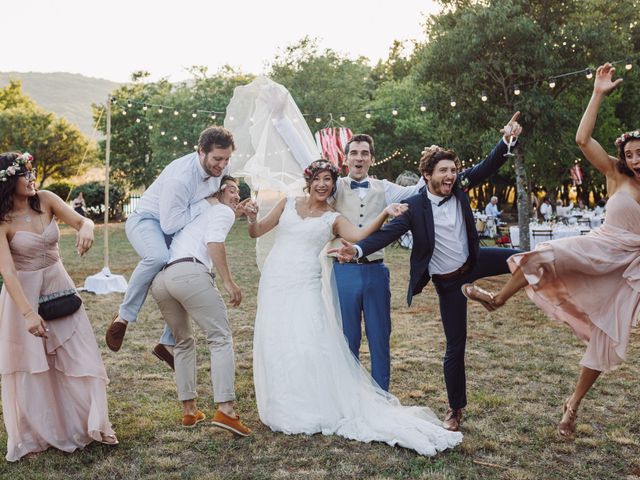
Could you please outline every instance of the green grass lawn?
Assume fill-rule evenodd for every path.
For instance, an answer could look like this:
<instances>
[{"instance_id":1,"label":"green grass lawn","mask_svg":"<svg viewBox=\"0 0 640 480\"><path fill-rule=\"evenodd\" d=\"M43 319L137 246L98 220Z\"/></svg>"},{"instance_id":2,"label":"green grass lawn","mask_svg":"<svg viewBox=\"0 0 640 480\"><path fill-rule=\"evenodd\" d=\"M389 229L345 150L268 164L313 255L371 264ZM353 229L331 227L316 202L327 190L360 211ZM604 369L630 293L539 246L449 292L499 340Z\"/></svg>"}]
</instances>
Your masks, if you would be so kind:
<instances>
[{"instance_id":1,"label":"green grass lawn","mask_svg":"<svg viewBox=\"0 0 640 480\"><path fill-rule=\"evenodd\" d=\"M533 479L640 479L640 411L637 407L640 365L637 332L632 335L627 364L612 374L603 375L579 412L578 439L571 444L560 440L555 433L563 399L571 392L584 346L565 327L546 318L521 293L506 307L490 315L478 304L469 307L469 334L466 359L469 403L463 423L465 439L458 448L430 458L384 444L365 444L333 436L289 436L269 431L258 419L252 383L252 338L259 274L255 266L254 243L247 235L243 219L236 224L226 244L231 268L244 293L241 308L229 309L236 350L238 410L254 434L243 440L202 423L194 430L179 427L181 412L171 371L151 354L164 325L152 298L147 300L137 324L129 328L122 350L116 354L107 349L103 340L106 329L123 296L119 293L102 296L82 293L111 381L108 389L110 416L122 444L114 448L95 444L72 454L51 450L12 464L0 460L0 478L7 479L203 478L240 479L296 478L456 479L460 478ZM408 276L408 251L389 247L387 260L392 276L392 392L405 404L428 405L442 418L447 408L441 361L445 344L434 290L430 285L409 309L404 302ZM96 246L83 258L78 258L73 249L74 233L64 227L61 243L64 263L77 285L83 285L85 277L103 268L102 227L96 228ZM128 277L139 259L126 240L123 225L110 226L111 271ZM200 407L209 415L213 414L208 356L202 336L198 345ZM497 289L506 278L485 280L486 288ZM0 437L3 459L7 436L2 429ZM365 344L363 361L369 365Z\"/></svg>"}]
</instances>

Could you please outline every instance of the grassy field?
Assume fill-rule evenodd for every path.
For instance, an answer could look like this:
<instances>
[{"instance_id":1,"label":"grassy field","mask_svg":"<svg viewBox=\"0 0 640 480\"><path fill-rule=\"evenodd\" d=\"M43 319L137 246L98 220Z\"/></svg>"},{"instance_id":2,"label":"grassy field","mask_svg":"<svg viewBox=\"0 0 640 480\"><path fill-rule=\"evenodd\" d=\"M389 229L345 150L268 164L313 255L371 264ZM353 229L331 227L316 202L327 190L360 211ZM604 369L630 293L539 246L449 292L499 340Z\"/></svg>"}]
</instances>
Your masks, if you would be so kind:
<instances>
[{"instance_id":1,"label":"grassy field","mask_svg":"<svg viewBox=\"0 0 640 480\"><path fill-rule=\"evenodd\" d=\"M614 373L602 377L579 411L578 440L568 444L555 435L563 401L576 377L583 348L566 327L548 320L521 293L506 307L489 315L481 306L470 305L467 356L468 406L463 424L465 437L460 447L431 458L384 444L364 444L333 436L289 436L272 432L259 422L252 384L252 338L259 275L254 263L254 243L246 234L245 221L239 221L227 241L231 268L245 295L241 307L229 310L236 346L238 410L254 432L248 439L238 439L225 432L203 424L192 430L179 427L181 411L170 369L150 354L164 324L152 299L147 300L138 323L129 330L121 352L109 352L104 343L105 330L123 295L98 296L82 293L110 378L108 390L111 419L122 443L115 449L96 444L72 455L53 450L14 463L0 462L0 478L85 479L125 478L316 479L370 478L379 479L494 479L640 479L640 412L638 402L640 362L638 334L632 335L627 364ZM391 270L393 295L392 374L391 391L405 404L428 405L442 418L447 406L441 363L444 341L435 292L430 285L407 309L404 301L408 275L408 251L389 247L387 262ZM97 227L96 247L81 260L73 251L73 232L63 228L62 249L65 266L78 285L102 268L102 227ZM138 259L125 238L123 225L110 226L111 270L128 278ZM198 345L200 407L209 415L213 414L206 347L202 337ZM497 289L506 278L485 280L484 287ZM4 458L6 435L2 429L0 439Z\"/></svg>"}]
</instances>

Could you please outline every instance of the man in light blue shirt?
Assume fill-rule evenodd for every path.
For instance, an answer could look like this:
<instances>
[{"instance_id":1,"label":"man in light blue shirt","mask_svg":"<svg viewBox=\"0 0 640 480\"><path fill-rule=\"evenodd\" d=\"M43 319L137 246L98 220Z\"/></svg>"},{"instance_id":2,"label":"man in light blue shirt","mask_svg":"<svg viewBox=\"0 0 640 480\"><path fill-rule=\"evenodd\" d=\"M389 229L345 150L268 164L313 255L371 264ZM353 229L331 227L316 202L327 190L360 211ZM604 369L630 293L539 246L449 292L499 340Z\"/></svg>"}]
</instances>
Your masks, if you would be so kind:
<instances>
[{"instance_id":1,"label":"man in light blue shirt","mask_svg":"<svg viewBox=\"0 0 640 480\"><path fill-rule=\"evenodd\" d=\"M497 202L498 204L498 199L496 196L492 196L489 203L486 205L485 212L486 215L498 218L499 217L501 213L498 209Z\"/></svg>"}]
</instances>

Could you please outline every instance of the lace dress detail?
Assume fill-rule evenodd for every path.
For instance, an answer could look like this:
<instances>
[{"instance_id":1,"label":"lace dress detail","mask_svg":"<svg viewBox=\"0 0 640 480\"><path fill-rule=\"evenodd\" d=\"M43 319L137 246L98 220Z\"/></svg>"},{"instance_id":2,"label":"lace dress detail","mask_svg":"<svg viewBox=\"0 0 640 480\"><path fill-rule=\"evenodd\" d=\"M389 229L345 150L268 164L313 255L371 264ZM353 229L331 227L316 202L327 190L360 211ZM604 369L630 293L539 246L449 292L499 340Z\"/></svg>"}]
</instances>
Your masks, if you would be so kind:
<instances>
[{"instance_id":1,"label":"lace dress detail","mask_svg":"<svg viewBox=\"0 0 640 480\"><path fill-rule=\"evenodd\" d=\"M462 434L443 429L440 422L431 411L425 408L401 406L395 397L379 388L351 353L342 332L336 302L326 301L329 286L323 279L320 253L331 238L333 223L340 214L329 211L319 217L301 218L295 208L295 199L289 198L286 204L277 228L275 244L265 262L260 282L254 340L254 379L258 409L261 420L273 430L291 434L335 434L364 442L379 441L412 449L423 455L431 455L462 442Z\"/></svg>"}]
</instances>

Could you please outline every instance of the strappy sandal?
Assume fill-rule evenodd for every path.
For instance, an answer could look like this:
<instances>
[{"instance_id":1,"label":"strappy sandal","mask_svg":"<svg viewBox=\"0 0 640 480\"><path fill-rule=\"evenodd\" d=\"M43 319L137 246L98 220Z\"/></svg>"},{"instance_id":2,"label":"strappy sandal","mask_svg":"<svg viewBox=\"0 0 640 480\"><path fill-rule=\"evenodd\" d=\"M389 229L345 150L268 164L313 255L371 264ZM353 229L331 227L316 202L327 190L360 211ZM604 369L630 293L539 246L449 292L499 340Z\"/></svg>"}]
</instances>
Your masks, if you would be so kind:
<instances>
[{"instance_id":1,"label":"strappy sandal","mask_svg":"<svg viewBox=\"0 0 640 480\"><path fill-rule=\"evenodd\" d=\"M570 397L565 400L563 407L563 415L561 420L558 426L558 433L561 438L566 440L570 440L574 439L576 429L577 417L577 411L569 406Z\"/></svg>"},{"instance_id":2,"label":"strappy sandal","mask_svg":"<svg viewBox=\"0 0 640 480\"><path fill-rule=\"evenodd\" d=\"M469 299L477 302L481 304L490 312L495 311L498 307L494 303L494 294L480 288L471 283L466 283L461 286L461 290L464 296Z\"/></svg>"},{"instance_id":3,"label":"strappy sandal","mask_svg":"<svg viewBox=\"0 0 640 480\"><path fill-rule=\"evenodd\" d=\"M100 443L111 446L114 446L119 444L119 442L115 434L111 434L107 435L103 434L102 433Z\"/></svg>"}]
</instances>

